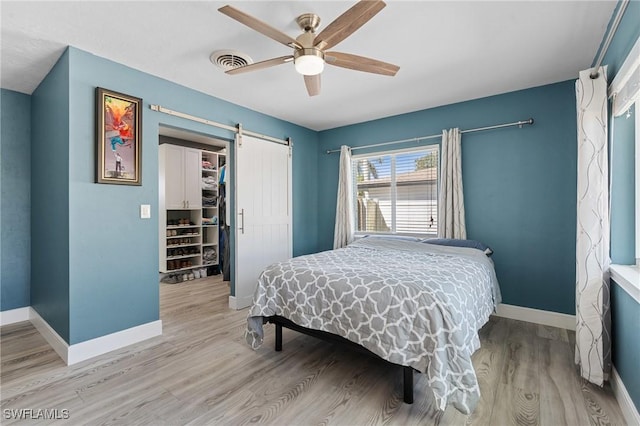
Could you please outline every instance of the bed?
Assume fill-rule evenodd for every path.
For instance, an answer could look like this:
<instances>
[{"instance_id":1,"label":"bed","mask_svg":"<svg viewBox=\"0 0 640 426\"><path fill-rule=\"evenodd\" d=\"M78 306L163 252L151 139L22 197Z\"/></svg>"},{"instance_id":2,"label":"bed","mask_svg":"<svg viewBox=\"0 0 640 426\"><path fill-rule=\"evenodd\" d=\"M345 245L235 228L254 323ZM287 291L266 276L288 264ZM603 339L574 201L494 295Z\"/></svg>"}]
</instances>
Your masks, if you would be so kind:
<instances>
[{"instance_id":1,"label":"bed","mask_svg":"<svg viewBox=\"0 0 640 426\"><path fill-rule=\"evenodd\" d=\"M248 317L246 336L247 342L256 350L263 342L263 324L268 321L276 322L276 346L281 343L281 326L287 327L349 341L389 362L404 367L405 401L413 370L424 373L438 408L443 411L449 403L466 415L471 413L479 401L480 391L470 356L480 347L478 330L486 323L500 301L500 292L492 261L483 251L473 248L443 246L399 239L362 238L344 248L294 258L268 266L260 276Z\"/></svg>"}]
</instances>

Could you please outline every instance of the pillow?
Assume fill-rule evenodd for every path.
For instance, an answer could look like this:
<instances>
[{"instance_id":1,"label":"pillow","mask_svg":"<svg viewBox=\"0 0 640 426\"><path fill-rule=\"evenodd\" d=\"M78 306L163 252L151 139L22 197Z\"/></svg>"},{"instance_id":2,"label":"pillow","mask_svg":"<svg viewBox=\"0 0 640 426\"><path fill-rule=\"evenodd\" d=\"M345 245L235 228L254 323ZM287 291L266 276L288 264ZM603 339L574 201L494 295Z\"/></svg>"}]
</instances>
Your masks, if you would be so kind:
<instances>
[{"instance_id":1,"label":"pillow","mask_svg":"<svg viewBox=\"0 0 640 426\"><path fill-rule=\"evenodd\" d=\"M485 244L481 242L473 240L455 239L435 238L421 240L424 243L440 245L459 247L474 248L483 251L487 256L491 256L493 252L491 248Z\"/></svg>"}]
</instances>

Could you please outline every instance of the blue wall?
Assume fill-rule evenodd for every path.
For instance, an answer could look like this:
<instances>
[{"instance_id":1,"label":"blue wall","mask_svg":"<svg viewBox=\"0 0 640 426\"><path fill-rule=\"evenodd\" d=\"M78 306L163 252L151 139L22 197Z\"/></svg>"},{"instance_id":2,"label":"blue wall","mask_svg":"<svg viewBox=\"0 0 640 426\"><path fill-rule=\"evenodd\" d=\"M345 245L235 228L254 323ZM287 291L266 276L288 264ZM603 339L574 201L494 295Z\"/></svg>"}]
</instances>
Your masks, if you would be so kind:
<instances>
[{"instance_id":1,"label":"blue wall","mask_svg":"<svg viewBox=\"0 0 640 426\"><path fill-rule=\"evenodd\" d=\"M157 214L158 204L158 137L160 124L230 140L233 133L150 110L148 105L156 104L230 125L240 122L244 127L256 132L293 140L293 253L298 256L317 250L317 133L313 131L215 98L70 47L30 97L5 91L1 94L22 99L23 108L2 108L3 146L16 132L15 127L24 121L19 154L7 148L2 157L3 183L13 161L25 156L27 167L20 171L28 176L21 183L27 187L19 193L27 201L31 182L31 206L21 206L23 215L31 214L31 230L28 218L20 222L15 233L5 232L5 220L19 220L14 213L18 205L10 206L5 200L14 195L3 192L2 208L12 208L2 217L3 247L18 239L25 246L16 264L3 261L2 310L31 305L69 345L159 319ZM95 146L95 90L98 86L143 98L143 185L138 187L94 184ZM152 204L152 220L139 220L139 204ZM31 298L29 302L29 272L31 276ZM33 243L29 260L29 242ZM22 283L12 278L22 276Z\"/></svg>"},{"instance_id":2,"label":"blue wall","mask_svg":"<svg viewBox=\"0 0 640 426\"><path fill-rule=\"evenodd\" d=\"M30 306L30 242L31 138L31 111L30 96L12 91L2 89L0 93L0 165L0 233L0 311Z\"/></svg>"},{"instance_id":3,"label":"blue wall","mask_svg":"<svg viewBox=\"0 0 640 426\"><path fill-rule=\"evenodd\" d=\"M69 297L69 157L69 53L67 49L31 97L31 124L32 128L31 157L31 305L58 334L69 343L70 330L69 317L70 312Z\"/></svg>"},{"instance_id":4,"label":"blue wall","mask_svg":"<svg viewBox=\"0 0 640 426\"><path fill-rule=\"evenodd\" d=\"M317 199L310 197L317 187L317 132L255 112L73 48L69 48L69 119L71 123L67 148L69 155L68 187L69 191L69 285L71 333L69 343L72 344L159 319L158 254L158 133L161 124L228 139L233 135L223 130L150 110L148 104L159 104L168 108L231 125L241 122L246 129L281 138L290 137L294 140L293 161L293 237L295 255L313 252L316 248ZM142 187L94 184L95 86L97 86L143 98ZM139 204L151 204L153 214L150 220L139 219Z\"/></svg>"},{"instance_id":5,"label":"blue wall","mask_svg":"<svg viewBox=\"0 0 640 426\"><path fill-rule=\"evenodd\" d=\"M612 180L611 201L611 255L614 263L631 264L635 262L635 165L635 131L634 114L629 118L622 116L614 119L613 128L614 133L613 154L610 159ZM612 335L612 360L638 410L640 410L640 366L638 359L640 352L640 345L638 337L638 324L640 324L640 304L634 300L616 283L612 281L611 290ZM631 1L628 6L603 61L608 67L608 75L609 83L613 80L640 34L640 1ZM636 108L631 114L639 113Z\"/></svg>"},{"instance_id":6,"label":"blue wall","mask_svg":"<svg viewBox=\"0 0 640 426\"><path fill-rule=\"evenodd\" d=\"M440 133L445 128L456 127L467 129L534 118L535 125L466 134L462 138L462 160L466 218L468 238L483 241L493 248L497 275L501 285L504 303L570 314L575 312L576 121L574 81L564 82L382 119L325 131L320 134L321 150L334 149L343 144L354 146ZM319 235L321 249L331 249L335 214L339 154L322 154L319 159Z\"/></svg>"},{"instance_id":7,"label":"blue wall","mask_svg":"<svg viewBox=\"0 0 640 426\"><path fill-rule=\"evenodd\" d=\"M611 287L612 338L612 347L613 363L637 409L640 408L640 363L639 359L640 349L640 339L638 339L638 326L640 322L640 304L634 299L614 281Z\"/></svg>"}]
</instances>

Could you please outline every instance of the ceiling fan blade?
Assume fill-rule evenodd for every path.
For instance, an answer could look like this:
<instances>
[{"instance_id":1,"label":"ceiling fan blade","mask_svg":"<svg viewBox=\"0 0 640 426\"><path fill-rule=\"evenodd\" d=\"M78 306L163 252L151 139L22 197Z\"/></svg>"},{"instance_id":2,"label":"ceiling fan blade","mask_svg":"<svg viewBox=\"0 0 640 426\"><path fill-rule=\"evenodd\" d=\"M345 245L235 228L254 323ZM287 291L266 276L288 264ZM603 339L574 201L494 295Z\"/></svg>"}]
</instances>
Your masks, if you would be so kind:
<instances>
[{"instance_id":1,"label":"ceiling fan blade","mask_svg":"<svg viewBox=\"0 0 640 426\"><path fill-rule=\"evenodd\" d=\"M272 27L266 23L255 18L229 5L227 5L217 9L222 13L232 18L254 30L259 32L268 37L290 47L301 47L299 43L293 38L275 28Z\"/></svg>"},{"instance_id":2,"label":"ceiling fan blade","mask_svg":"<svg viewBox=\"0 0 640 426\"><path fill-rule=\"evenodd\" d=\"M332 22L317 35L314 41L314 45L321 49L327 49L336 45L353 33L368 21L387 5L382 0L361 0Z\"/></svg>"},{"instance_id":3,"label":"ceiling fan blade","mask_svg":"<svg viewBox=\"0 0 640 426\"><path fill-rule=\"evenodd\" d=\"M228 70L226 73L232 75L239 74L247 72L254 71L270 67L282 64L293 60L293 55L288 55L263 61L239 67Z\"/></svg>"},{"instance_id":4,"label":"ceiling fan blade","mask_svg":"<svg viewBox=\"0 0 640 426\"><path fill-rule=\"evenodd\" d=\"M374 59L346 53L336 52L325 52L325 62L328 64L340 67L366 72L391 76L395 76L400 68L399 66L384 62Z\"/></svg>"},{"instance_id":5,"label":"ceiling fan blade","mask_svg":"<svg viewBox=\"0 0 640 426\"><path fill-rule=\"evenodd\" d=\"M304 78L305 83L309 96L314 96L319 95L321 88L321 73L316 75L305 75Z\"/></svg>"}]
</instances>

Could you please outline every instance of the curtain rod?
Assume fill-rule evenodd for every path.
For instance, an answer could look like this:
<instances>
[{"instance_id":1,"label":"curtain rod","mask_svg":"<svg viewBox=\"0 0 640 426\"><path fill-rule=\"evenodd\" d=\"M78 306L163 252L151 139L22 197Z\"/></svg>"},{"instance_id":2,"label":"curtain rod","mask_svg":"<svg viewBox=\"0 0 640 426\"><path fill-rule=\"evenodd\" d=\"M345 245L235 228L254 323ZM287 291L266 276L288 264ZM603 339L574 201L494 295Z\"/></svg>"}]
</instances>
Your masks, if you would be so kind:
<instances>
[{"instance_id":1,"label":"curtain rod","mask_svg":"<svg viewBox=\"0 0 640 426\"><path fill-rule=\"evenodd\" d=\"M598 70L607 52L611 42L616 32L625 11L630 0L622 0L619 7L609 32L608 32L601 50L600 51L595 64L590 74L591 79L596 79L599 75Z\"/></svg>"},{"instance_id":2,"label":"curtain rod","mask_svg":"<svg viewBox=\"0 0 640 426\"><path fill-rule=\"evenodd\" d=\"M418 142L422 140L440 138L443 134L437 134L435 135L423 136L400 140L367 145L354 147L350 150L355 150L400 143L407 142ZM502 128L507 127L517 126L521 127L524 125L531 125L535 122L533 118L526 120L509 123L478 128L463 130L459 133L470 133L480 131ZM340 152L340 149L335 149L333 150L327 150L326 153L328 154L338 152Z\"/></svg>"},{"instance_id":3,"label":"curtain rod","mask_svg":"<svg viewBox=\"0 0 640 426\"><path fill-rule=\"evenodd\" d=\"M268 141L290 146L291 142L290 137L286 140L276 138L255 132L250 131L243 129L240 131L241 126L231 126L220 123L188 114L176 111L157 105L150 105L150 109L155 111L201 123L212 126L231 131L235 133L240 133Z\"/></svg>"}]
</instances>

